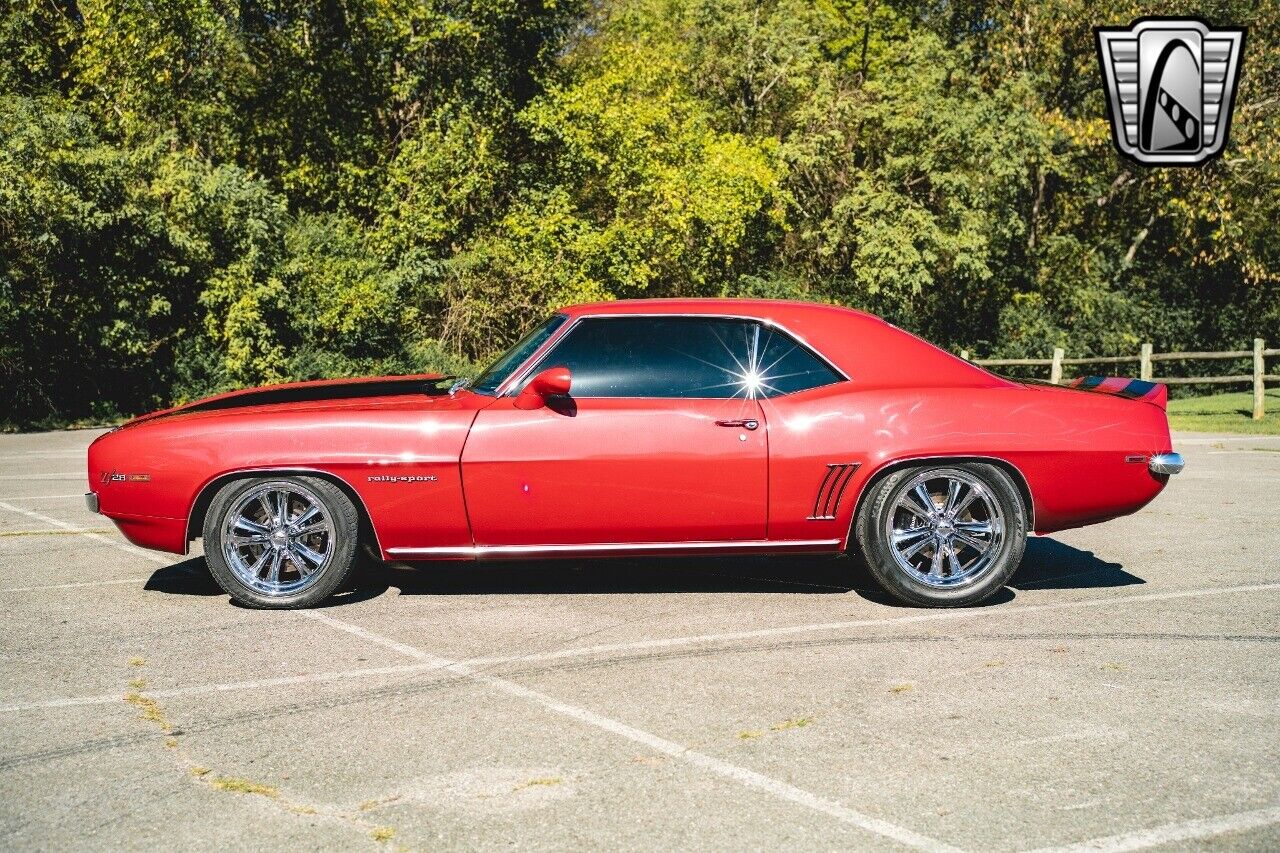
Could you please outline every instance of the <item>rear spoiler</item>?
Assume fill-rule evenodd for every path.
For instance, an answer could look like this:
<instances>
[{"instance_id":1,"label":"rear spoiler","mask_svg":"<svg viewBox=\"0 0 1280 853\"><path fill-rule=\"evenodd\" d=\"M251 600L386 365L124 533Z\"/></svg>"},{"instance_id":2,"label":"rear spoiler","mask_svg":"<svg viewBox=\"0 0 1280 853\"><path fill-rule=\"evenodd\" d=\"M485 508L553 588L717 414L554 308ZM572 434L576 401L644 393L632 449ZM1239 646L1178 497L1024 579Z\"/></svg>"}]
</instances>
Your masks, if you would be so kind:
<instances>
[{"instance_id":1,"label":"rear spoiler","mask_svg":"<svg viewBox=\"0 0 1280 853\"><path fill-rule=\"evenodd\" d=\"M1168 390L1166 385L1139 379L1116 377L1088 376L1078 378L1069 383L1069 387L1081 390L1107 394L1152 403L1162 409L1167 409Z\"/></svg>"}]
</instances>

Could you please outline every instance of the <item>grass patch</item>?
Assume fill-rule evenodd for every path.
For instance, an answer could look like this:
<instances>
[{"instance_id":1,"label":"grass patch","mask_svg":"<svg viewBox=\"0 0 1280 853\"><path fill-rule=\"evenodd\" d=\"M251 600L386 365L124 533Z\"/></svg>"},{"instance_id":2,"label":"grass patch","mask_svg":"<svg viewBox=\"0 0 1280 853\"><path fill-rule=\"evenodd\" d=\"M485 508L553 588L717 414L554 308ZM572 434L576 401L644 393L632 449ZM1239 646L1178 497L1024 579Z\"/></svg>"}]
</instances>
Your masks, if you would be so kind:
<instances>
[{"instance_id":1,"label":"grass patch","mask_svg":"<svg viewBox=\"0 0 1280 853\"><path fill-rule=\"evenodd\" d=\"M905 693L914 691L914 685L907 683L903 683L890 687L888 692L896 694Z\"/></svg>"},{"instance_id":2,"label":"grass patch","mask_svg":"<svg viewBox=\"0 0 1280 853\"><path fill-rule=\"evenodd\" d=\"M127 703L135 707L139 712L139 718L157 725L165 732L169 732L173 727L166 717L163 708L154 700L131 691L124 698Z\"/></svg>"},{"instance_id":3,"label":"grass patch","mask_svg":"<svg viewBox=\"0 0 1280 853\"><path fill-rule=\"evenodd\" d=\"M401 799L401 795L395 795L379 799L371 799L363 801L357 806L357 810L361 812L369 811L389 804Z\"/></svg>"},{"instance_id":4,"label":"grass patch","mask_svg":"<svg viewBox=\"0 0 1280 853\"><path fill-rule=\"evenodd\" d=\"M240 794L247 794L258 795L270 798L276 798L280 795L278 789L267 785L236 777L218 777L209 782L213 787L219 790Z\"/></svg>"},{"instance_id":5,"label":"grass patch","mask_svg":"<svg viewBox=\"0 0 1280 853\"><path fill-rule=\"evenodd\" d=\"M517 786L514 790L517 791L531 787L548 786L555 786L563 783L563 779L559 777L543 777L529 780Z\"/></svg>"},{"instance_id":6,"label":"grass patch","mask_svg":"<svg viewBox=\"0 0 1280 853\"><path fill-rule=\"evenodd\" d=\"M1261 435L1280 435L1280 389L1267 389L1265 393L1265 404L1266 414L1262 420L1252 420L1253 395L1251 391L1226 393L1172 400L1168 404L1170 429L1197 432L1224 432Z\"/></svg>"},{"instance_id":7,"label":"grass patch","mask_svg":"<svg viewBox=\"0 0 1280 853\"><path fill-rule=\"evenodd\" d=\"M813 718L793 718L772 725L770 728L773 731L783 731L791 729L807 727L812 724Z\"/></svg>"},{"instance_id":8,"label":"grass patch","mask_svg":"<svg viewBox=\"0 0 1280 853\"><path fill-rule=\"evenodd\" d=\"M394 838L395 834L395 830L390 827L377 827L370 832L370 837L375 841L381 843L387 842Z\"/></svg>"},{"instance_id":9,"label":"grass patch","mask_svg":"<svg viewBox=\"0 0 1280 853\"><path fill-rule=\"evenodd\" d=\"M814 718L803 717L789 719L770 725L768 729L769 732L780 732L809 726L814 722ZM749 740L763 737L767 732L762 730L743 730L738 733L737 738L743 740Z\"/></svg>"}]
</instances>

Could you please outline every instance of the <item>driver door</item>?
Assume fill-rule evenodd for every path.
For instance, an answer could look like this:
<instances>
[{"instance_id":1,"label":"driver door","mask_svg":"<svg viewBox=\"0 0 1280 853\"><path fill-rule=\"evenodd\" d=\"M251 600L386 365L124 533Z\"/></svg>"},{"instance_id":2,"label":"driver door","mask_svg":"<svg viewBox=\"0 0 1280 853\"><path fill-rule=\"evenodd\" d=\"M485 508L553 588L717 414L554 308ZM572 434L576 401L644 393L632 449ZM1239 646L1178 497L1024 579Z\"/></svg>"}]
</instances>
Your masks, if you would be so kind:
<instances>
[{"instance_id":1,"label":"driver door","mask_svg":"<svg viewBox=\"0 0 1280 853\"><path fill-rule=\"evenodd\" d=\"M502 397L477 415L462 455L462 475L473 536L476 546L604 545L765 540L766 531L768 465L767 432L750 381L750 352L757 325L752 321L710 317L626 316L581 318L525 378L551 366L568 366L573 377L570 394L528 411L515 407L515 396Z\"/></svg>"}]
</instances>

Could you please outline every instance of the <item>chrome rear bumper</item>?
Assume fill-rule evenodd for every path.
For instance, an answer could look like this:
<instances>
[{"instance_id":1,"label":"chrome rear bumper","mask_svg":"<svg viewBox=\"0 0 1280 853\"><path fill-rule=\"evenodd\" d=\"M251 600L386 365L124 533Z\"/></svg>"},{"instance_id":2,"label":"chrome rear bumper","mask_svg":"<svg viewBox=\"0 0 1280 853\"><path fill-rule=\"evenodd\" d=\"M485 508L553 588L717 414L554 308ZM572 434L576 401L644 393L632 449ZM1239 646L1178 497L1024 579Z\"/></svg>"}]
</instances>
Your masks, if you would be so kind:
<instances>
[{"instance_id":1,"label":"chrome rear bumper","mask_svg":"<svg viewBox=\"0 0 1280 853\"><path fill-rule=\"evenodd\" d=\"M1184 467L1184 460L1180 453L1173 452L1152 456L1148 464L1151 473L1159 475L1172 475L1181 472Z\"/></svg>"}]
</instances>

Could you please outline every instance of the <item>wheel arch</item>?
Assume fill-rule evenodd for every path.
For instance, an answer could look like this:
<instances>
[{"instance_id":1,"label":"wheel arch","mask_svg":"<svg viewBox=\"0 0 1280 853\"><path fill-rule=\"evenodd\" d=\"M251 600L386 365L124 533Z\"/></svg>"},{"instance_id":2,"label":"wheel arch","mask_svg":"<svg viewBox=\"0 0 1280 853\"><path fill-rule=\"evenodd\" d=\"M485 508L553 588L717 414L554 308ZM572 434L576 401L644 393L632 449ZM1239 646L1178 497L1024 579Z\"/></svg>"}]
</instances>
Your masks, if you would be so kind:
<instances>
[{"instance_id":1,"label":"wheel arch","mask_svg":"<svg viewBox=\"0 0 1280 853\"><path fill-rule=\"evenodd\" d=\"M940 462L963 463L968 462L989 464L1000 469L1009 476L1017 488L1027 513L1028 530L1035 530L1035 509L1033 496L1026 477L1017 466L1005 459L998 457L969 454L931 455L900 458L886 462L872 472L860 489L854 505L844 546L846 550L854 544L857 520L866 499L882 480L898 471Z\"/></svg>"},{"instance_id":2,"label":"wheel arch","mask_svg":"<svg viewBox=\"0 0 1280 853\"><path fill-rule=\"evenodd\" d=\"M233 481L275 476L305 476L327 481L341 490L354 505L359 519L359 531L361 538L368 536L378 554L382 553L376 529L363 499L355 489L344 479L327 471L294 466L239 469L221 474L207 482L197 495L188 514L186 529L186 542L188 546L194 540L202 537L203 527L208 510L217 492L224 486Z\"/></svg>"}]
</instances>

